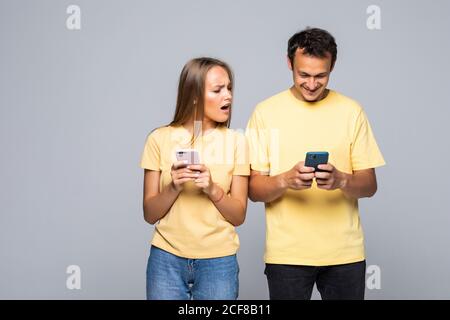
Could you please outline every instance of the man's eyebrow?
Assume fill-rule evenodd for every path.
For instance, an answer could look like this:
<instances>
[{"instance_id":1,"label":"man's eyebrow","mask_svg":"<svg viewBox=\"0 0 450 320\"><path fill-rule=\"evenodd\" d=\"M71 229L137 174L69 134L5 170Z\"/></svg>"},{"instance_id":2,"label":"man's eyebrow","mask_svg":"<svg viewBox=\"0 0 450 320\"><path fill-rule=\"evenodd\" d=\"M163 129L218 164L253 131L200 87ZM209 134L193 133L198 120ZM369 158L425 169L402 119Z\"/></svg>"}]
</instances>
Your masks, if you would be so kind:
<instances>
[{"instance_id":1,"label":"man's eyebrow","mask_svg":"<svg viewBox=\"0 0 450 320\"><path fill-rule=\"evenodd\" d=\"M298 71L301 75L302 74L310 76L320 76L324 75L323 76L328 74L328 72L322 72L315 75L311 75L306 72L300 70Z\"/></svg>"}]
</instances>

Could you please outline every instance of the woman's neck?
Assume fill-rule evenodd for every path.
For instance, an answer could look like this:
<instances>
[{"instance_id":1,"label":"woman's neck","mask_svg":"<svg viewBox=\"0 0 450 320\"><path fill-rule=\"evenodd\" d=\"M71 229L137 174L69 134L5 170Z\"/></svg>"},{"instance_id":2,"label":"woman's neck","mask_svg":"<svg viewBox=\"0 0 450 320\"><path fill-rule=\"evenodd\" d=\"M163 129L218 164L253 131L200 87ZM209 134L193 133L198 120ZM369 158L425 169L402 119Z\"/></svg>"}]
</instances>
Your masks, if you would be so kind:
<instances>
[{"instance_id":1,"label":"woman's neck","mask_svg":"<svg viewBox=\"0 0 450 320\"><path fill-rule=\"evenodd\" d=\"M207 121L203 120L202 122L200 121L195 121L195 126L193 120L190 120L184 124L182 126L192 134L195 129L195 133L199 133L206 134L213 130L217 127L217 123L213 121Z\"/></svg>"}]
</instances>

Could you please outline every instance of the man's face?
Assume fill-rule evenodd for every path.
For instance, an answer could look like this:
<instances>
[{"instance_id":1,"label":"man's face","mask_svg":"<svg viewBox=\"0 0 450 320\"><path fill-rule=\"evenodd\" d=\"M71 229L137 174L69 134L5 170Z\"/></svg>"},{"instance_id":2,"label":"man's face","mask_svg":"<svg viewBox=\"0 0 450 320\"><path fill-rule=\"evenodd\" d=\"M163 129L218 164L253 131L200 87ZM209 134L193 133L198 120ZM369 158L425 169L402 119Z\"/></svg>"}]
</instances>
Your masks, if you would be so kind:
<instances>
[{"instance_id":1,"label":"man's face","mask_svg":"<svg viewBox=\"0 0 450 320\"><path fill-rule=\"evenodd\" d=\"M328 83L331 70L331 54L327 54L326 58L320 58L304 54L302 49L297 49L294 57L293 66L288 57L288 66L293 72L294 87L298 98L310 102L320 101L324 96L325 90Z\"/></svg>"}]
</instances>

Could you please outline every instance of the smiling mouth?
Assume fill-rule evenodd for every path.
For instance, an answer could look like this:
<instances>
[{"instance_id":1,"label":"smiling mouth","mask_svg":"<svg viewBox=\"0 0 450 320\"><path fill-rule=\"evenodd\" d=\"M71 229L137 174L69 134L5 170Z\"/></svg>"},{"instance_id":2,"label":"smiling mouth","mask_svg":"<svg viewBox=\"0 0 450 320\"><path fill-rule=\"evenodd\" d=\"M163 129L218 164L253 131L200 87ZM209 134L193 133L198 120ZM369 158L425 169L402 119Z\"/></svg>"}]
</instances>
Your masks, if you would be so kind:
<instances>
[{"instance_id":1,"label":"smiling mouth","mask_svg":"<svg viewBox=\"0 0 450 320\"><path fill-rule=\"evenodd\" d=\"M304 88L307 92L313 94L318 91L319 88L312 90L311 90Z\"/></svg>"}]
</instances>

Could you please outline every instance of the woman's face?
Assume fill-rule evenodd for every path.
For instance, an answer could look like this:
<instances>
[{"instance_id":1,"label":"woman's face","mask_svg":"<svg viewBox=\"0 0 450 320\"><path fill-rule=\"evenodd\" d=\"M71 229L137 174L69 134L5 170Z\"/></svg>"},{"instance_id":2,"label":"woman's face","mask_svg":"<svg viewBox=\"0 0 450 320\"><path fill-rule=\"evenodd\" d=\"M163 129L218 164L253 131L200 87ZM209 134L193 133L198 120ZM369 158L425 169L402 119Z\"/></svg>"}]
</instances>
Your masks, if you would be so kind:
<instances>
[{"instance_id":1,"label":"woman's face","mask_svg":"<svg viewBox=\"0 0 450 320\"><path fill-rule=\"evenodd\" d=\"M230 79L226 70L219 66L214 66L207 72L205 82L204 111L205 122L208 121L222 123L228 120L231 108L232 96Z\"/></svg>"}]
</instances>

